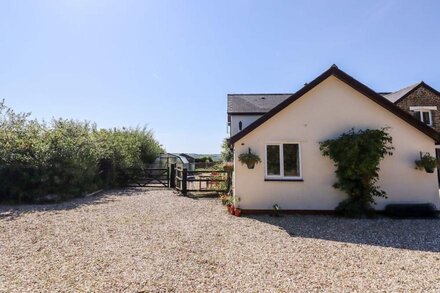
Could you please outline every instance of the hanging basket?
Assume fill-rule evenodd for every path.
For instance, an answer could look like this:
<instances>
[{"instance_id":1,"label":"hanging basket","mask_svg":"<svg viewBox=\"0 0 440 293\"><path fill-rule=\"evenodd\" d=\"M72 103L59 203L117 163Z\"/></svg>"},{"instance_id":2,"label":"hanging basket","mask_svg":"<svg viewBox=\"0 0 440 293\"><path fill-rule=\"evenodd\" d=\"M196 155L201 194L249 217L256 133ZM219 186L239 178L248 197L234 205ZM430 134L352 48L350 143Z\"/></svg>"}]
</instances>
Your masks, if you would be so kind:
<instances>
[{"instance_id":1,"label":"hanging basket","mask_svg":"<svg viewBox=\"0 0 440 293\"><path fill-rule=\"evenodd\" d=\"M252 153L250 148L249 147L248 153L240 154L239 157L239 161L243 164L245 164L248 168L249 169L254 169L255 165L256 164L261 162L261 160L259 156L255 154Z\"/></svg>"},{"instance_id":2,"label":"hanging basket","mask_svg":"<svg viewBox=\"0 0 440 293\"><path fill-rule=\"evenodd\" d=\"M432 156L428 153L422 154L422 152L420 152L420 160L416 160L415 162L416 166L416 169L423 170L423 169L428 173L434 173L434 171L437 166L438 162L436 158Z\"/></svg>"}]
</instances>

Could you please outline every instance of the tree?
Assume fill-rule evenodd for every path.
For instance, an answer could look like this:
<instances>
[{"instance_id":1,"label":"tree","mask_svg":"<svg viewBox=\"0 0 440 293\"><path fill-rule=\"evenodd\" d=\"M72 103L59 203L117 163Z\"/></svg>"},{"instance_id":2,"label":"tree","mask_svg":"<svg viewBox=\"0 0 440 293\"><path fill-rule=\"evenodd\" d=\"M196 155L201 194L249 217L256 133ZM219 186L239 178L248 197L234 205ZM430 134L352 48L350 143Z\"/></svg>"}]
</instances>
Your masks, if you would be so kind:
<instances>
[{"instance_id":1,"label":"tree","mask_svg":"<svg viewBox=\"0 0 440 293\"><path fill-rule=\"evenodd\" d=\"M223 161L226 162L231 162L233 159L233 152L229 146L228 140L226 138L223 140L222 147L221 156Z\"/></svg>"}]
</instances>

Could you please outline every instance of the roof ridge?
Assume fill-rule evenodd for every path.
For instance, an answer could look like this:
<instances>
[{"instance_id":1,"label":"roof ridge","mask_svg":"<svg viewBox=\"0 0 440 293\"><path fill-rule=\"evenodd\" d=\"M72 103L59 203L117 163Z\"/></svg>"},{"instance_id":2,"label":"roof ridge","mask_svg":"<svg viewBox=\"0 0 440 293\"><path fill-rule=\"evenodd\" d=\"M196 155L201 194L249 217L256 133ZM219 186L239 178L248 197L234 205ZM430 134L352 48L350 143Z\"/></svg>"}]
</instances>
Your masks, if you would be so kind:
<instances>
[{"instance_id":1,"label":"roof ridge","mask_svg":"<svg viewBox=\"0 0 440 293\"><path fill-rule=\"evenodd\" d=\"M412 88L421 84L425 82L422 81L412 84L409 85L399 89L399 90L393 91L390 93L395 93L400 91L403 90L410 88Z\"/></svg>"},{"instance_id":2,"label":"roof ridge","mask_svg":"<svg viewBox=\"0 0 440 293\"><path fill-rule=\"evenodd\" d=\"M319 84L331 76L334 76L354 89L400 118L437 142L440 138L440 134L435 130L418 120L412 115L401 109L392 102L367 86L346 73L335 66L331 66L331 67L300 89L295 93L249 125L242 131L229 138L230 143L234 143L248 134L292 103L303 96Z\"/></svg>"},{"instance_id":3,"label":"roof ridge","mask_svg":"<svg viewBox=\"0 0 440 293\"><path fill-rule=\"evenodd\" d=\"M234 93L230 94L226 94L229 96L234 96L247 95L245 96L254 95L291 95L294 93L242 93L236 94L238 93Z\"/></svg>"}]
</instances>

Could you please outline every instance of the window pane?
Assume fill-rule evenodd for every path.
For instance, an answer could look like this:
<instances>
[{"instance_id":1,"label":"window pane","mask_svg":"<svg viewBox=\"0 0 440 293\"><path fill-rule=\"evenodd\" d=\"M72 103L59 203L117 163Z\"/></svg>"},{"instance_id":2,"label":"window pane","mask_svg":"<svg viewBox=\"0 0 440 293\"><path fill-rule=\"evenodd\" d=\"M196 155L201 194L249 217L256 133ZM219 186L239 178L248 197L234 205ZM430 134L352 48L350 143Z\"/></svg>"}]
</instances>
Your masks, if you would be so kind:
<instances>
[{"instance_id":1,"label":"window pane","mask_svg":"<svg viewBox=\"0 0 440 293\"><path fill-rule=\"evenodd\" d=\"M268 145L267 148L267 175L280 175L280 149L279 145Z\"/></svg>"},{"instance_id":2,"label":"window pane","mask_svg":"<svg viewBox=\"0 0 440 293\"><path fill-rule=\"evenodd\" d=\"M415 111L414 114L415 117L419 120L421 120L421 112L419 111Z\"/></svg>"},{"instance_id":3,"label":"window pane","mask_svg":"<svg viewBox=\"0 0 440 293\"><path fill-rule=\"evenodd\" d=\"M299 163L299 145L297 144L284 144L283 147L284 170L284 176L300 176Z\"/></svg>"},{"instance_id":4,"label":"window pane","mask_svg":"<svg viewBox=\"0 0 440 293\"><path fill-rule=\"evenodd\" d=\"M430 112L422 112L423 116L423 122L426 124L430 124L429 113Z\"/></svg>"}]
</instances>

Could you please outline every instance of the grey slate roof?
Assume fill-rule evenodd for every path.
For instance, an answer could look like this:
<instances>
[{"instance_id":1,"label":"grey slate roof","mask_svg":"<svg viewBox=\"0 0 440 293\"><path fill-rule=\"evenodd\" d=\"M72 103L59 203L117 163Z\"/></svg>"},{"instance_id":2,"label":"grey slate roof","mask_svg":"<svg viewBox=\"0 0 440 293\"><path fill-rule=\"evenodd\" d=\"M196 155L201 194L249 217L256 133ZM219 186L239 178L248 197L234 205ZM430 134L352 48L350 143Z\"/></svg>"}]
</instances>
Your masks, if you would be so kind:
<instances>
[{"instance_id":1,"label":"grey slate roof","mask_svg":"<svg viewBox=\"0 0 440 293\"><path fill-rule=\"evenodd\" d=\"M281 93L279 94L228 94L228 114L237 114L248 113L263 114L267 112L294 94L290 93ZM394 92L379 92L379 94L386 98L390 101L394 103L421 83L420 82L415 84L411 85Z\"/></svg>"},{"instance_id":2,"label":"grey slate roof","mask_svg":"<svg viewBox=\"0 0 440 293\"><path fill-rule=\"evenodd\" d=\"M417 86L421 83L420 82L415 84L414 84L401 89L397 91L391 93L383 94L382 95L390 101L394 103Z\"/></svg>"},{"instance_id":3,"label":"grey slate roof","mask_svg":"<svg viewBox=\"0 0 440 293\"><path fill-rule=\"evenodd\" d=\"M290 92L285 94L228 94L228 114L239 113L266 113L292 95Z\"/></svg>"}]
</instances>

